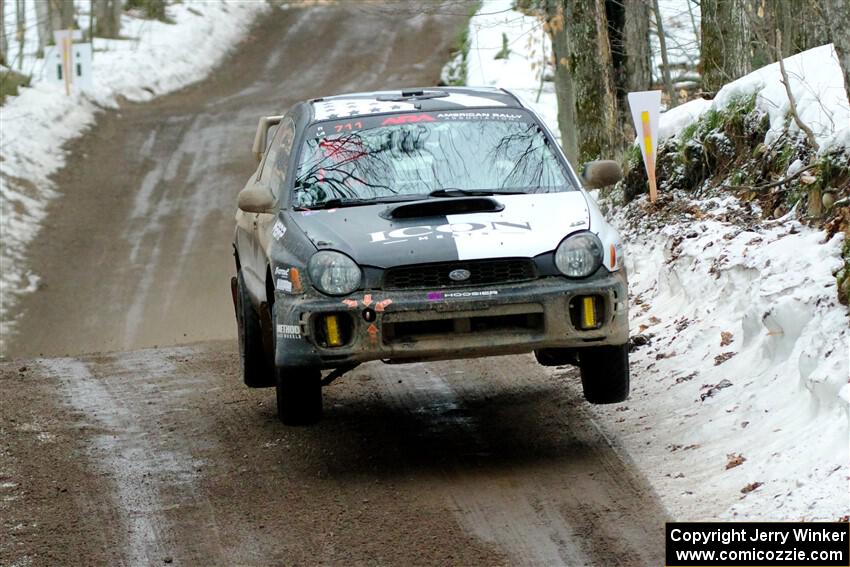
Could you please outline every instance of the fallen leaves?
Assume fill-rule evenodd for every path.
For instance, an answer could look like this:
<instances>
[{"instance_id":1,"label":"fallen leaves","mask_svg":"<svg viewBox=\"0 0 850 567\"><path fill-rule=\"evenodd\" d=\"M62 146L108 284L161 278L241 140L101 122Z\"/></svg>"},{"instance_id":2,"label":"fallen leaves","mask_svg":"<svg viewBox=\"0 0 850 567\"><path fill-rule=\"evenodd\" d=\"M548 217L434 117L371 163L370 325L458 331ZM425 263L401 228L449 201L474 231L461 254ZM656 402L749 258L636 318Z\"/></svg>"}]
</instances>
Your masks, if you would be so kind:
<instances>
[{"instance_id":1,"label":"fallen leaves","mask_svg":"<svg viewBox=\"0 0 850 567\"><path fill-rule=\"evenodd\" d=\"M743 464L747 460L743 455L731 453L732 454L727 454L726 470L737 467Z\"/></svg>"},{"instance_id":2,"label":"fallen leaves","mask_svg":"<svg viewBox=\"0 0 850 567\"><path fill-rule=\"evenodd\" d=\"M722 347L727 346L732 343L733 335L731 332L725 331L720 332L721 337L720 346Z\"/></svg>"},{"instance_id":3,"label":"fallen leaves","mask_svg":"<svg viewBox=\"0 0 850 567\"><path fill-rule=\"evenodd\" d=\"M676 384L680 384L691 380L699 374L695 371L685 376L681 376L676 378L675 381Z\"/></svg>"},{"instance_id":4,"label":"fallen leaves","mask_svg":"<svg viewBox=\"0 0 850 567\"><path fill-rule=\"evenodd\" d=\"M761 482L754 482L749 484L748 484L739 491L743 494L747 494L757 489L763 485L763 483Z\"/></svg>"},{"instance_id":5,"label":"fallen leaves","mask_svg":"<svg viewBox=\"0 0 850 567\"><path fill-rule=\"evenodd\" d=\"M722 353L714 358L714 365L717 366L725 362L737 354L738 353L730 351L728 352Z\"/></svg>"},{"instance_id":6,"label":"fallen leaves","mask_svg":"<svg viewBox=\"0 0 850 567\"><path fill-rule=\"evenodd\" d=\"M729 380L725 379L720 382L714 385L704 385L703 388L705 391L700 394L700 402L704 401L708 398L713 396L721 390L732 386L733 384Z\"/></svg>"},{"instance_id":7,"label":"fallen leaves","mask_svg":"<svg viewBox=\"0 0 850 567\"><path fill-rule=\"evenodd\" d=\"M651 333L647 334L641 334L634 335L634 336L630 338L629 345L629 351L632 352L638 348L646 345L651 344L651 339L655 335Z\"/></svg>"}]
</instances>

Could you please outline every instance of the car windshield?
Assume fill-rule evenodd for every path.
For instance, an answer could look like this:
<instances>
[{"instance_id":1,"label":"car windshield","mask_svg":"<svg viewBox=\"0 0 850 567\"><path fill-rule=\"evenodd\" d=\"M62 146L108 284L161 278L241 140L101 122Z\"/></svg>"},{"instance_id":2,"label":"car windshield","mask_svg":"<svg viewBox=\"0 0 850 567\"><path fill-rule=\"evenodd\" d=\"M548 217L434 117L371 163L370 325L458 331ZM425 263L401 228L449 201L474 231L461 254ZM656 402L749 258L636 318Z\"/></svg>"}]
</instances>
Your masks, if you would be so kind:
<instances>
[{"instance_id":1,"label":"car windshield","mask_svg":"<svg viewBox=\"0 0 850 567\"><path fill-rule=\"evenodd\" d=\"M431 112L363 117L320 123L309 127L302 149L294 186L293 207L312 208L328 203L390 200L403 197L425 197L436 191L441 196L469 193L532 193L569 191L574 188L538 123L531 115L523 111L511 109L468 112Z\"/></svg>"}]
</instances>

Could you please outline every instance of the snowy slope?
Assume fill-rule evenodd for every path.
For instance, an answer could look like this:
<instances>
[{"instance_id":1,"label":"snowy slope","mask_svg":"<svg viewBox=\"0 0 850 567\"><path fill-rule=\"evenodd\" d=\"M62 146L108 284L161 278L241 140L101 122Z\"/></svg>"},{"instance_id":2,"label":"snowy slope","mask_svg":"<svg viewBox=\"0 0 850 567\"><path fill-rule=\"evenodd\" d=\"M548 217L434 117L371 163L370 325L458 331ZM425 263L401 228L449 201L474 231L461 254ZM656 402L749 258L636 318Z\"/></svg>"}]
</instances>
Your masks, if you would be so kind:
<instances>
[{"instance_id":1,"label":"snowy slope","mask_svg":"<svg viewBox=\"0 0 850 567\"><path fill-rule=\"evenodd\" d=\"M136 18L125 14L122 18L122 34L127 40L95 39L93 90L66 97L62 88L44 82L40 76L44 61L35 59L34 7L31 1L23 70L35 73L32 88L22 89L19 96L7 99L0 113L0 209L0 232L0 353L4 352L2 338L13 330L14 322L9 320L10 309L19 294L35 290L39 276L30 272L26 263L26 247L39 231L47 203L58 194L49 177L65 164L65 145L92 125L99 107L115 107L120 96L133 101L143 101L181 88L206 76L246 34L256 17L268 9L266 2L214 2L188 1L168 7L169 23ZM78 4L83 11L88 9L88 1ZM12 41L9 52L16 54L17 48ZM14 23L14 17L6 17L7 26ZM7 12L15 3L6 2Z\"/></svg>"},{"instance_id":2,"label":"snowy slope","mask_svg":"<svg viewBox=\"0 0 850 567\"><path fill-rule=\"evenodd\" d=\"M612 219L624 238L631 293L632 332L641 344L631 353L633 394L624 405L591 407L596 422L642 469L674 517L685 520L737 518L751 520L836 519L850 512L850 330L846 308L838 303L834 273L840 266L841 234L831 238L789 219L763 221L758 209L732 198L676 202L679 213L660 218L643 198L619 209ZM470 52L467 83L506 86L527 95L537 92L540 77L527 67L545 41L524 43L522 37L534 37L535 19L510 10L508 0L485 1L478 12L499 14L473 17L470 27L471 44L479 50ZM823 147L849 146L850 109L831 46L824 46L785 60L801 113L813 126ZM710 108L721 109L737 96L759 92L756 105L770 115L772 128L767 141L783 125L788 104L774 64L727 85L714 101L695 100L661 115L660 137L672 137ZM537 108L552 129L557 131L557 108L551 84L546 84ZM504 32L510 39L512 52L507 60L494 60ZM577 385L575 370L552 369L553 375Z\"/></svg>"}]
</instances>

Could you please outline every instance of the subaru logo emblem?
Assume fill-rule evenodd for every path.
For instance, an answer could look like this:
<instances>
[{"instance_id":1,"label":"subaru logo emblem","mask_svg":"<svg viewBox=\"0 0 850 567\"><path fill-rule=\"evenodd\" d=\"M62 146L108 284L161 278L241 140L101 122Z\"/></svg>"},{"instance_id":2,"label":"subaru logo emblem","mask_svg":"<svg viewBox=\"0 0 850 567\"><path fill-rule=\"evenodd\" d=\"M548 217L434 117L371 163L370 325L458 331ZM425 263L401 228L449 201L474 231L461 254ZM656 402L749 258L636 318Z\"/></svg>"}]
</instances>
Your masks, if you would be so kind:
<instances>
[{"instance_id":1,"label":"subaru logo emblem","mask_svg":"<svg viewBox=\"0 0 850 567\"><path fill-rule=\"evenodd\" d=\"M454 281L464 281L469 279L471 275L470 271L463 269L457 269L449 272L449 278Z\"/></svg>"}]
</instances>

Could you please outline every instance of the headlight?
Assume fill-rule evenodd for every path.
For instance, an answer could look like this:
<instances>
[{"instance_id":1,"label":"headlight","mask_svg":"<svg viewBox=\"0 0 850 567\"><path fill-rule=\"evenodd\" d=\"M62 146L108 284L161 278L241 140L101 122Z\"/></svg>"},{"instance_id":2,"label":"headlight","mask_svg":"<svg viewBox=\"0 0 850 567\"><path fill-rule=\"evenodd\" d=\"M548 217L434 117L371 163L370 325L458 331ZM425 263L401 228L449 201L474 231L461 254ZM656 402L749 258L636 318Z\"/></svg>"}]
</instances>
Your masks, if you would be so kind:
<instances>
[{"instance_id":1,"label":"headlight","mask_svg":"<svg viewBox=\"0 0 850 567\"><path fill-rule=\"evenodd\" d=\"M603 251L601 243L597 236L587 231L565 238L555 251L555 265L563 274L569 277L585 277L596 271L602 263Z\"/></svg>"},{"instance_id":2,"label":"headlight","mask_svg":"<svg viewBox=\"0 0 850 567\"><path fill-rule=\"evenodd\" d=\"M357 289L361 285L362 274L358 265L349 257L341 253L333 251L319 251L313 255L308 264L308 272L312 283L319 291L331 295L345 295Z\"/></svg>"}]
</instances>

